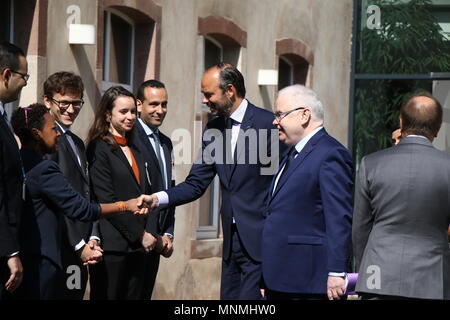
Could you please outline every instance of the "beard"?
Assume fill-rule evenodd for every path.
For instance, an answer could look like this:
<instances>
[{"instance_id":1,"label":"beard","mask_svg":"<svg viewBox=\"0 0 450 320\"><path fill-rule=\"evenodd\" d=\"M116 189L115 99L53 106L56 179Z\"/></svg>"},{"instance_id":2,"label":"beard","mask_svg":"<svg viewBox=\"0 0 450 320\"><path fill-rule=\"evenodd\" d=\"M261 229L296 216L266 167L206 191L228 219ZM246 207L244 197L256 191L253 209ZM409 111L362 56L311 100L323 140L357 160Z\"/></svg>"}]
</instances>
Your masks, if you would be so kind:
<instances>
[{"instance_id":1,"label":"beard","mask_svg":"<svg viewBox=\"0 0 450 320\"><path fill-rule=\"evenodd\" d=\"M231 110L233 106L233 105L232 101L228 98L226 99L228 100L223 103L218 103L208 102L207 105L213 115L229 117L231 114Z\"/></svg>"}]
</instances>

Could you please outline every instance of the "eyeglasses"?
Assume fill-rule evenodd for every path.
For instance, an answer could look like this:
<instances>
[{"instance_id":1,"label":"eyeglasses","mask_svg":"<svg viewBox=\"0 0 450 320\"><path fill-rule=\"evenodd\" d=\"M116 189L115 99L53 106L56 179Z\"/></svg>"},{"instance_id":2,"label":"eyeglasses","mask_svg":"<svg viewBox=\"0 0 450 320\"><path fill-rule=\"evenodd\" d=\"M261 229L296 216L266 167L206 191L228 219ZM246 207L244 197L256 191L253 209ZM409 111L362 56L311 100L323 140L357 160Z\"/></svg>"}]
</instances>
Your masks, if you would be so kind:
<instances>
[{"instance_id":1,"label":"eyeglasses","mask_svg":"<svg viewBox=\"0 0 450 320\"><path fill-rule=\"evenodd\" d=\"M300 107L284 112L275 112L274 115L277 122L281 122L281 120L289 114L293 112L298 110L305 109L305 107Z\"/></svg>"},{"instance_id":2,"label":"eyeglasses","mask_svg":"<svg viewBox=\"0 0 450 320\"><path fill-rule=\"evenodd\" d=\"M48 98L57 104L61 112L61 113L65 113L71 105L74 111L75 112L79 112L84 103L84 102L81 98L81 100L68 101L64 100L57 100L52 98Z\"/></svg>"},{"instance_id":3,"label":"eyeglasses","mask_svg":"<svg viewBox=\"0 0 450 320\"><path fill-rule=\"evenodd\" d=\"M15 73L20 75L22 79L26 82L29 80L30 76L29 74L19 72L15 70L11 70L12 73Z\"/></svg>"}]
</instances>

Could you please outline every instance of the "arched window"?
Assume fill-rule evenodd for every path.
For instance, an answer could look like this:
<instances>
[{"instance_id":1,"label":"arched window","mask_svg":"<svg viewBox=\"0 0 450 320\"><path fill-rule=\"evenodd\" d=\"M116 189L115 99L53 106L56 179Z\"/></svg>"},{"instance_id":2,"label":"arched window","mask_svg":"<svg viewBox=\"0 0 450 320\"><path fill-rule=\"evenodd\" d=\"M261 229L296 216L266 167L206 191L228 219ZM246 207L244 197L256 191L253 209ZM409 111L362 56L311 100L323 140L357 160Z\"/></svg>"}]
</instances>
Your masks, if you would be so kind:
<instances>
[{"instance_id":1,"label":"arched window","mask_svg":"<svg viewBox=\"0 0 450 320\"><path fill-rule=\"evenodd\" d=\"M135 29L133 21L119 12L111 9L105 11L104 18L104 44L103 57L104 61L103 76L103 90L107 90L110 86L121 85L133 93L134 50L135 52Z\"/></svg>"},{"instance_id":2,"label":"arched window","mask_svg":"<svg viewBox=\"0 0 450 320\"><path fill-rule=\"evenodd\" d=\"M276 46L276 52L278 56L278 90L290 85L297 84L301 84L312 88L312 69L314 62L314 56L312 50L305 44L302 41L293 39L278 40Z\"/></svg>"},{"instance_id":3,"label":"arched window","mask_svg":"<svg viewBox=\"0 0 450 320\"><path fill-rule=\"evenodd\" d=\"M102 0L98 8L99 23L97 61L97 67L100 72L101 80L97 80L100 88L104 91L114 85L121 85L133 92L145 79L158 78L160 62L160 41L161 29L162 7L156 4L151 0L137 0L133 1L115 0Z\"/></svg>"}]
</instances>

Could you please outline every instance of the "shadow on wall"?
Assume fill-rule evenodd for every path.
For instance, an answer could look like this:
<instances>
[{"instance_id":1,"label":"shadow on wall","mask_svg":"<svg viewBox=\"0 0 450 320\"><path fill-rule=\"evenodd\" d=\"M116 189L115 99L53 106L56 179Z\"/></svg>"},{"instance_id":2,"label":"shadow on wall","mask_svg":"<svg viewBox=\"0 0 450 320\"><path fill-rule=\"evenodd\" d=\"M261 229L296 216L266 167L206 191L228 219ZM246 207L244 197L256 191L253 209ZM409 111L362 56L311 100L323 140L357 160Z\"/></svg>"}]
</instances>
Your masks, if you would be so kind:
<instances>
[{"instance_id":1,"label":"shadow on wall","mask_svg":"<svg viewBox=\"0 0 450 320\"><path fill-rule=\"evenodd\" d=\"M259 86L260 95L261 95L263 103L263 108L269 111L273 112L273 103L270 98L269 91L267 86Z\"/></svg>"},{"instance_id":2,"label":"shadow on wall","mask_svg":"<svg viewBox=\"0 0 450 320\"><path fill-rule=\"evenodd\" d=\"M95 107L97 102L100 101L101 95L100 89L97 84L95 74L93 73L95 69L91 65L86 52L84 46L75 45L71 45L70 47L74 57L81 76L85 85L86 93L91 103L91 107L94 114L95 114Z\"/></svg>"}]
</instances>

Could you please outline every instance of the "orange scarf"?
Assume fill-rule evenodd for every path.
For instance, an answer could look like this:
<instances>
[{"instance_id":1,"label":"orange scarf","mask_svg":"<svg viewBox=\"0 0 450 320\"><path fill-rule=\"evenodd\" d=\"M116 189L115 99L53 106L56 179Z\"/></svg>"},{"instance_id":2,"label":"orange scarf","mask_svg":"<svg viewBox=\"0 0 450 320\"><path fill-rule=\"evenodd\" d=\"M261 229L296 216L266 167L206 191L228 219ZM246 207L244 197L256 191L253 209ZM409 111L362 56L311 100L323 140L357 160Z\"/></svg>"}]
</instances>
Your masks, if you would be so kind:
<instances>
[{"instance_id":1,"label":"orange scarf","mask_svg":"<svg viewBox=\"0 0 450 320\"><path fill-rule=\"evenodd\" d=\"M132 170L134 175L138 182L139 185L140 183L140 174L139 169L137 165L136 161L132 152L132 150L129 146L130 156L131 154ZM120 136L113 135L113 136L115 140L120 146L125 147L123 146L128 146L128 142L127 139Z\"/></svg>"}]
</instances>

